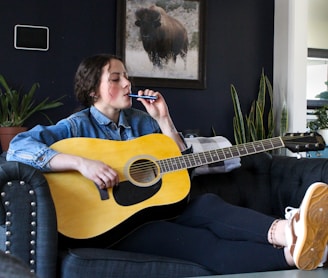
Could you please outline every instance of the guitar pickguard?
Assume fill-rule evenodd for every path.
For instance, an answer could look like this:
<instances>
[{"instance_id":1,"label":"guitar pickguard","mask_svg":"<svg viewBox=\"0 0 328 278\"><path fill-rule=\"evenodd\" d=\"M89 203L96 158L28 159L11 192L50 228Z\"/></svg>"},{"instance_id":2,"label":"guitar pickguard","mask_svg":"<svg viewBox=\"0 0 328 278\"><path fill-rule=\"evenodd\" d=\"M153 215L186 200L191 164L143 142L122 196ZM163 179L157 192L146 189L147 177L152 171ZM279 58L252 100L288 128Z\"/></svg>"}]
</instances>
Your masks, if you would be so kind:
<instances>
[{"instance_id":1,"label":"guitar pickguard","mask_svg":"<svg viewBox=\"0 0 328 278\"><path fill-rule=\"evenodd\" d=\"M113 195L117 203L122 206L128 206L136 204L144 201L155 195L160 189L162 185L162 179L159 179L156 183L150 186L144 187L137 186L132 183L128 181L124 181L119 183L119 185L113 188Z\"/></svg>"}]
</instances>

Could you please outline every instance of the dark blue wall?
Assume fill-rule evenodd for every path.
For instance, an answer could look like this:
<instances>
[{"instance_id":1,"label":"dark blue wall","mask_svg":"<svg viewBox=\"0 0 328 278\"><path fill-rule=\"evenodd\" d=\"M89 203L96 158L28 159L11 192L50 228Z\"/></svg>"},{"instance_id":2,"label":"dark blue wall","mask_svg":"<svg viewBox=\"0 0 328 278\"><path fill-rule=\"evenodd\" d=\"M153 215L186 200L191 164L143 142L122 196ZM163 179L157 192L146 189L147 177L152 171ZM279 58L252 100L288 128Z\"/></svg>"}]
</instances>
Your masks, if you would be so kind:
<instances>
[{"instance_id":1,"label":"dark blue wall","mask_svg":"<svg viewBox=\"0 0 328 278\"><path fill-rule=\"evenodd\" d=\"M101 52L116 53L116 28L117 16L115 0L107 0L87 1L75 0L67 1L59 0L55 1L33 0L26 1L12 0L1 6L0 13L0 73L4 75L10 84L17 87L22 86L27 89L35 82L39 82L41 86L37 94L40 99L46 96L53 98L66 94L64 106L48 113L51 117L55 121L70 114L77 106L73 94L73 77L78 64L84 57ZM178 129L182 131L189 129L200 129L202 135L211 135L211 125L215 128L217 134L224 135L233 141L233 133L232 124L233 110L230 92L230 84L234 84L237 89L243 109L246 113L252 101L257 95L259 78L263 67L272 81L273 62L274 0L208 0L206 12L206 70L207 88L203 90L180 89L170 88L158 88L165 96ZM42 25L50 27L50 49L46 52L16 50L13 46L14 28L16 24ZM46 123L42 118L36 117L27 122L29 127L37 123Z\"/></svg>"}]
</instances>

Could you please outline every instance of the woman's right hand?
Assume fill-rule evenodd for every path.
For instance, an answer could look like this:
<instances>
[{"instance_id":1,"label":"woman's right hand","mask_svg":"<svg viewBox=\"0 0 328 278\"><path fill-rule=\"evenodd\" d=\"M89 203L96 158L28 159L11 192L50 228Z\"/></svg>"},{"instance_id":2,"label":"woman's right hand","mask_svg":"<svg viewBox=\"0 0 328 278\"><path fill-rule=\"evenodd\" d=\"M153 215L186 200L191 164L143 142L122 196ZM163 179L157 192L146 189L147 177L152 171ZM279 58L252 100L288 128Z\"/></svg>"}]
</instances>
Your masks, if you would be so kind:
<instances>
[{"instance_id":1,"label":"woman's right hand","mask_svg":"<svg viewBox=\"0 0 328 278\"><path fill-rule=\"evenodd\" d=\"M82 157L60 153L56 155L50 160L49 164L52 171L59 171L76 170L80 172L83 176L91 180L101 189L110 188L118 185L119 181L119 177L116 171L108 165L103 162L98 160L94 160Z\"/></svg>"},{"instance_id":2,"label":"woman's right hand","mask_svg":"<svg viewBox=\"0 0 328 278\"><path fill-rule=\"evenodd\" d=\"M100 189L110 188L115 186L118 185L119 181L117 172L108 165L98 160L92 160L84 158L83 159L83 163L81 164L79 172L84 176L88 178L98 185Z\"/></svg>"}]
</instances>

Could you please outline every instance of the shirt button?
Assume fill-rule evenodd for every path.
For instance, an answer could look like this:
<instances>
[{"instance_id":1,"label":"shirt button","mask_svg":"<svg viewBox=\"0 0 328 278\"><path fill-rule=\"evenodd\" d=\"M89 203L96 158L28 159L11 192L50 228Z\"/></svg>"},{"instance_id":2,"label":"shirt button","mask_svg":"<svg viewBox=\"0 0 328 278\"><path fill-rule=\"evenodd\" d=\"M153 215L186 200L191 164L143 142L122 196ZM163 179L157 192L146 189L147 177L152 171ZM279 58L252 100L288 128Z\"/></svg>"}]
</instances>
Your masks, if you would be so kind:
<instances>
[{"instance_id":1,"label":"shirt button","mask_svg":"<svg viewBox=\"0 0 328 278\"><path fill-rule=\"evenodd\" d=\"M42 156L39 158L38 159L39 162L43 162L45 160L45 156Z\"/></svg>"}]
</instances>

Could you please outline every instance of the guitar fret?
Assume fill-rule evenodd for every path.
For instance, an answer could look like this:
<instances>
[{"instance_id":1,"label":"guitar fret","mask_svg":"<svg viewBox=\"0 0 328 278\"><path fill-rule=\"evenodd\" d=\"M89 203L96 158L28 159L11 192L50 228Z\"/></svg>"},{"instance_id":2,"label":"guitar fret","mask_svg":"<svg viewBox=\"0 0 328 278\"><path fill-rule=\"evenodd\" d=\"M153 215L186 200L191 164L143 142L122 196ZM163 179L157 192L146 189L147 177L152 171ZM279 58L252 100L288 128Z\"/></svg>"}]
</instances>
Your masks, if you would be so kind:
<instances>
[{"instance_id":1,"label":"guitar fret","mask_svg":"<svg viewBox=\"0 0 328 278\"><path fill-rule=\"evenodd\" d=\"M248 143L247 146L248 144L248 149L246 145L247 151L248 154L253 153L257 152L256 151L255 147L254 147L253 143Z\"/></svg>"},{"instance_id":2,"label":"guitar fret","mask_svg":"<svg viewBox=\"0 0 328 278\"><path fill-rule=\"evenodd\" d=\"M177 169L177 164L175 159L174 158L170 158L169 161L171 161L170 166L170 170L173 171Z\"/></svg>"},{"instance_id":3,"label":"guitar fret","mask_svg":"<svg viewBox=\"0 0 328 278\"><path fill-rule=\"evenodd\" d=\"M178 158L180 163L180 169L183 169L188 168L187 165L187 164L183 156L182 156Z\"/></svg>"},{"instance_id":4,"label":"guitar fret","mask_svg":"<svg viewBox=\"0 0 328 278\"><path fill-rule=\"evenodd\" d=\"M197 166L201 165L201 162L200 153L195 153L195 166Z\"/></svg>"},{"instance_id":5,"label":"guitar fret","mask_svg":"<svg viewBox=\"0 0 328 278\"><path fill-rule=\"evenodd\" d=\"M168 170L166 166L167 162L166 160L162 160L158 161L158 162L160 169L160 171L163 173L168 172Z\"/></svg>"},{"instance_id":6,"label":"guitar fret","mask_svg":"<svg viewBox=\"0 0 328 278\"><path fill-rule=\"evenodd\" d=\"M231 147L231 152L233 157L239 157L240 155L240 153L237 147L236 146L232 146L234 147Z\"/></svg>"},{"instance_id":7,"label":"guitar fret","mask_svg":"<svg viewBox=\"0 0 328 278\"><path fill-rule=\"evenodd\" d=\"M203 165L210 162L208 159L208 155L207 157L208 152L203 152L205 153L200 153L199 158L200 156L201 165Z\"/></svg>"},{"instance_id":8,"label":"guitar fret","mask_svg":"<svg viewBox=\"0 0 328 278\"><path fill-rule=\"evenodd\" d=\"M190 155L185 155L184 157L183 155L186 164L187 166L187 168L191 168L192 166L191 160L190 159Z\"/></svg>"},{"instance_id":9,"label":"guitar fret","mask_svg":"<svg viewBox=\"0 0 328 278\"><path fill-rule=\"evenodd\" d=\"M209 164L210 163L217 161L217 150L210 150L205 152L206 154L206 160Z\"/></svg>"},{"instance_id":10,"label":"guitar fret","mask_svg":"<svg viewBox=\"0 0 328 278\"><path fill-rule=\"evenodd\" d=\"M179 162L179 169L186 169L187 167L185 160L181 157L179 158L177 158Z\"/></svg>"},{"instance_id":11,"label":"guitar fret","mask_svg":"<svg viewBox=\"0 0 328 278\"><path fill-rule=\"evenodd\" d=\"M242 144L240 145L238 146L240 147L237 146L238 151L240 156L247 155L248 153L247 149L245 145L246 144Z\"/></svg>"},{"instance_id":12,"label":"guitar fret","mask_svg":"<svg viewBox=\"0 0 328 278\"><path fill-rule=\"evenodd\" d=\"M274 148L283 147L284 145L280 138L278 138L280 137L276 138L275 142L272 142L272 143L274 147Z\"/></svg>"},{"instance_id":13,"label":"guitar fret","mask_svg":"<svg viewBox=\"0 0 328 278\"><path fill-rule=\"evenodd\" d=\"M270 142L271 148L274 148L273 140L268 140L269 144Z\"/></svg>"},{"instance_id":14,"label":"guitar fret","mask_svg":"<svg viewBox=\"0 0 328 278\"><path fill-rule=\"evenodd\" d=\"M257 151L261 151L265 150L261 142L255 142L257 143L253 143L254 149Z\"/></svg>"},{"instance_id":15,"label":"guitar fret","mask_svg":"<svg viewBox=\"0 0 328 278\"><path fill-rule=\"evenodd\" d=\"M215 160L224 160L225 158L225 156L222 149L218 149L216 152L218 159Z\"/></svg>"},{"instance_id":16,"label":"guitar fret","mask_svg":"<svg viewBox=\"0 0 328 278\"><path fill-rule=\"evenodd\" d=\"M231 148L224 148L223 151L225 155L225 157L226 159L234 157L233 156L230 149Z\"/></svg>"},{"instance_id":17,"label":"guitar fret","mask_svg":"<svg viewBox=\"0 0 328 278\"><path fill-rule=\"evenodd\" d=\"M169 172L171 171L171 168L170 159L166 159L165 168L166 166L166 171Z\"/></svg>"},{"instance_id":18,"label":"guitar fret","mask_svg":"<svg viewBox=\"0 0 328 278\"><path fill-rule=\"evenodd\" d=\"M191 154L188 155L191 166L194 167L196 166L195 156Z\"/></svg>"},{"instance_id":19,"label":"guitar fret","mask_svg":"<svg viewBox=\"0 0 328 278\"><path fill-rule=\"evenodd\" d=\"M177 165L176 170L184 168L182 166L181 160L180 160L178 156L176 159L175 157L176 163L176 167Z\"/></svg>"},{"instance_id":20,"label":"guitar fret","mask_svg":"<svg viewBox=\"0 0 328 278\"><path fill-rule=\"evenodd\" d=\"M217 161L218 161L218 159L217 150L210 150L212 151L207 151L208 155L207 158L208 156L208 161L211 163Z\"/></svg>"}]
</instances>

